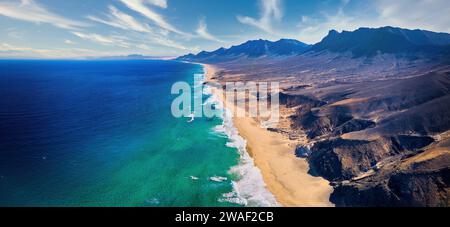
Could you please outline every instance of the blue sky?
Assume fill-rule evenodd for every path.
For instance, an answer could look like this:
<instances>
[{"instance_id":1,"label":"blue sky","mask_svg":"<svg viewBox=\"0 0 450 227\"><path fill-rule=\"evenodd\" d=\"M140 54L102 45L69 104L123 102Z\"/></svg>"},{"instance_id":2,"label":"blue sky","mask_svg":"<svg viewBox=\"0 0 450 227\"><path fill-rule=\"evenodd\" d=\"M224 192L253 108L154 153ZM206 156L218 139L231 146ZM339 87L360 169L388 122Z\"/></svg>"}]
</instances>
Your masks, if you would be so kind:
<instances>
[{"instance_id":1,"label":"blue sky","mask_svg":"<svg viewBox=\"0 0 450 227\"><path fill-rule=\"evenodd\" d=\"M202 50L213 50L223 46L227 47L252 39L263 39L276 40L282 38L293 38L311 44L320 41L330 29L343 30L352 30L362 27L379 27L388 25L414 29L417 28L450 33L450 5L447 0L322 0L146 0L0 0L0 57L73 58L91 56L111 56L133 54L141 54L155 56L175 56Z\"/></svg>"}]
</instances>

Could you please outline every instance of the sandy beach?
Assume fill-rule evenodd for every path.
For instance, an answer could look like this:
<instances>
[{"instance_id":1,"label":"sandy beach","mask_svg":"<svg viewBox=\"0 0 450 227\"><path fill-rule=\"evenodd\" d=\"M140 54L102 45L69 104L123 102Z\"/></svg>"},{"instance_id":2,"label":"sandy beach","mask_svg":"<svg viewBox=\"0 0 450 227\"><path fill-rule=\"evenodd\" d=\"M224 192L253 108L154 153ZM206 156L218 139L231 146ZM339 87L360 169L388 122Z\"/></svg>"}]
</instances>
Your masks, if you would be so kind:
<instances>
[{"instance_id":1,"label":"sandy beach","mask_svg":"<svg viewBox=\"0 0 450 227\"><path fill-rule=\"evenodd\" d=\"M329 200L332 189L329 182L319 177L314 177L308 174L309 167L306 159L297 158L294 153L295 148L287 137L279 133L269 131L261 127L255 119L248 117L239 118L235 117L233 120L235 126L238 130L240 135L247 141L247 151L254 160L255 165L260 169L267 188L275 197L280 204L287 207L308 207L313 206L325 207L334 206ZM203 64L207 72L206 76L206 80L211 82L215 80L215 76L218 70L212 65Z\"/></svg>"}]
</instances>

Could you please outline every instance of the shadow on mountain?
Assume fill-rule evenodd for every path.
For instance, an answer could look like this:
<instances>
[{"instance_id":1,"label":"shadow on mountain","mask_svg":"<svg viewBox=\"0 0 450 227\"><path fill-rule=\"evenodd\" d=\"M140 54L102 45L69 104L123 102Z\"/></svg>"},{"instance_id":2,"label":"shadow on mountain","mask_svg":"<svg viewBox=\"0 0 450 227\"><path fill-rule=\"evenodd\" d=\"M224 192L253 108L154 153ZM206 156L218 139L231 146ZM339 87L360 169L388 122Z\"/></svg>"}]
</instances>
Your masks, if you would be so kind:
<instances>
[{"instance_id":1,"label":"shadow on mountain","mask_svg":"<svg viewBox=\"0 0 450 227\"><path fill-rule=\"evenodd\" d=\"M212 63L221 69L216 78L222 81L260 81L281 83L280 103L286 108L294 110L294 114L290 117L292 133L305 132L309 145L300 144L295 152L298 157L307 158L311 168L311 174L323 177L332 182L335 190L329 199L338 206L450 206L450 34L390 27L375 28L361 28L351 32L345 31L340 33L333 30L319 43L311 45L292 40L282 40L275 42L261 40L251 41L228 49L222 48L212 52L204 52L182 56L178 60Z\"/></svg>"}]
</instances>

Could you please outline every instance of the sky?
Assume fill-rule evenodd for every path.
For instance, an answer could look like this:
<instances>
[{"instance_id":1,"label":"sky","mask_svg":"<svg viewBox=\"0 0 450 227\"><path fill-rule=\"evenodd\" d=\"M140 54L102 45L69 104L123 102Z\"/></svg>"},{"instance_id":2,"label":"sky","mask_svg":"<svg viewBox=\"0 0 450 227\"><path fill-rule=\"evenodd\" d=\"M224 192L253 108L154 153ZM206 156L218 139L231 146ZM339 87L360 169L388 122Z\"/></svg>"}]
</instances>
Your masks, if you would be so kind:
<instances>
[{"instance_id":1,"label":"sky","mask_svg":"<svg viewBox=\"0 0 450 227\"><path fill-rule=\"evenodd\" d=\"M309 44L317 43L332 29L339 31L347 30L351 31L361 27L373 27L392 26L413 29L421 29L450 33L450 5L447 0L278 0L63 0L0 0L0 58L78 58L104 56L119 56L133 54L140 54L150 56L177 56L189 53L196 53L202 50L210 51L222 47L228 47L253 39L277 40L281 38L293 38Z\"/></svg>"}]
</instances>

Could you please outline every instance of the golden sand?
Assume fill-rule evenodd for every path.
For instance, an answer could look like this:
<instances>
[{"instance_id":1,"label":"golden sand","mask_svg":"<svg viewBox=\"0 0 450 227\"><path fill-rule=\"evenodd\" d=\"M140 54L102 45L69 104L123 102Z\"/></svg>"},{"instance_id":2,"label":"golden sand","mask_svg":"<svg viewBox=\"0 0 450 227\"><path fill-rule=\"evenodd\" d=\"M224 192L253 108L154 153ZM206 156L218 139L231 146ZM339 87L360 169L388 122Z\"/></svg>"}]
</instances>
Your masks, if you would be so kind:
<instances>
[{"instance_id":1,"label":"golden sand","mask_svg":"<svg viewBox=\"0 0 450 227\"><path fill-rule=\"evenodd\" d=\"M281 205L289 207L305 207L316 206L325 207L334 205L328 200L333 189L329 184L329 182L319 177L314 177L308 174L309 168L307 161L296 157L294 153L295 148L291 145L291 141L280 133L272 132L260 127L259 123L255 119L248 117L235 117L233 120L235 126L238 130L240 135L247 141L247 151L254 160L255 165L260 169L267 188L275 197ZM212 78L216 75L217 69L213 66L204 64L206 71L206 80L211 82Z\"/></svg>"}]
</instances>

